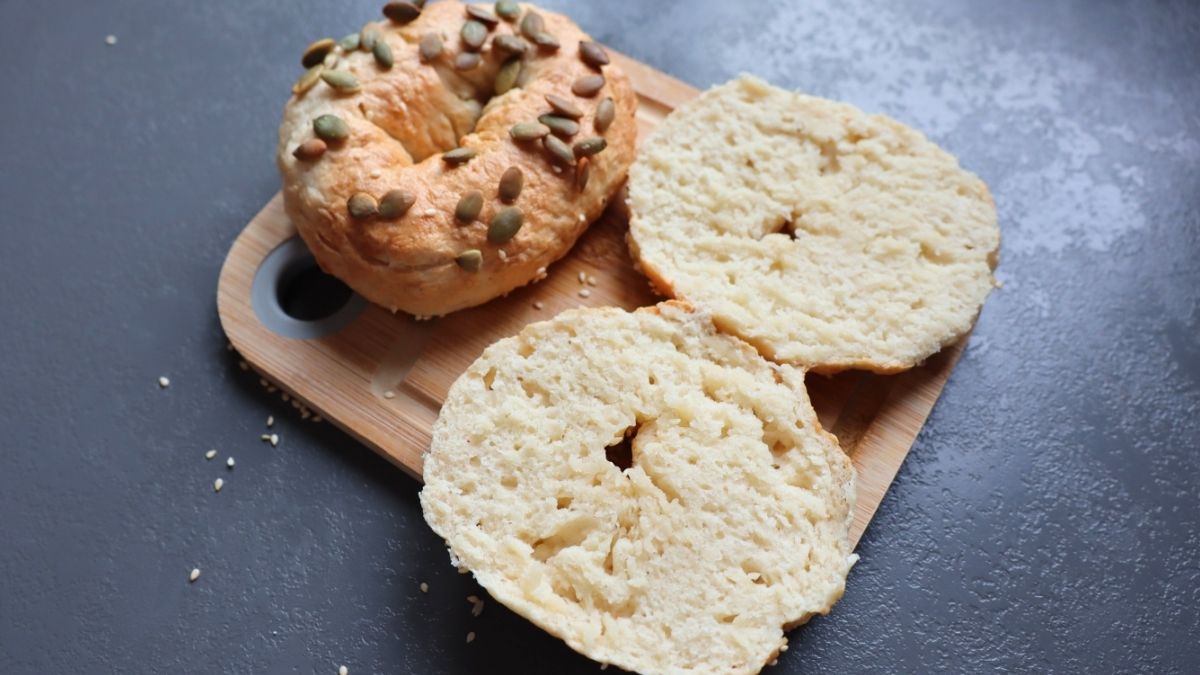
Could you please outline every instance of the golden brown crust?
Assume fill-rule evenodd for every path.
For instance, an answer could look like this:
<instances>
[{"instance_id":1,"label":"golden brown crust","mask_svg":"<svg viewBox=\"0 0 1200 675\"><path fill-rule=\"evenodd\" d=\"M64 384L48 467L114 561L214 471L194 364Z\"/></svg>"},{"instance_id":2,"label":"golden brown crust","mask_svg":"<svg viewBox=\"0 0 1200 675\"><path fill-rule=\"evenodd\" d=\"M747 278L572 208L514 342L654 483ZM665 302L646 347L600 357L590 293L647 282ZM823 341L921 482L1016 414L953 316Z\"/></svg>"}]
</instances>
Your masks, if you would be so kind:
<instances>
[{"instance_id":1,"label":"golden brown crust","mask_svg":"<svg viewBox=\"0 0 1200 675\"><path fill-rule=\"evenodd\" d=\"M337 69L348 71L362 84L361 92L341 95L323 82L287 102L281 127L277 159L283 179L284 208L324 270L336 276L370 300L390 309L425 316L439 315L487 302L535 279L539 269L562 257L621 185L634 156L636 97L628 79L614 65L603 66L606 85L595 97L575 97L570 86L576 79L597 72L579 58L578 43L591 39L566 17L539 10L547 30L563 45L555 54L531 48L525 56L519 86L484 103L504 58L491 48L494 36L519 33L517 24L502 21L488 33L480 66L466 72L453 69L454 56L463 51L459 33L466 19L464 3L441 2L428 5L417 20L403 26L387 21L373 24L394 55L395 67L384 71L369 52L358 50L342 54ZM507 133L515 123L532 121L551 110L544 97L549 93L567 98L586 112L573 142L594 134L593 113L601 100L613 97L617 118L603 135L608 148L591 158L590 176L584 191L576 189L573 169L556 171L539 142L517 144ZM513 240L497 246L487 242L488 222L503 205L496 193L501 174L514 165L524 173L524 187L515 205L523 212L524 224ZM416 203L401 219L351 219L346 204L351 195L362 191L378 199L394 188L414 193ZM314 137L313 120L324 113L338 115L349 125L350 137L315 160L299 160L291 154L299 144ZM476 189L484 195L484 207L476 221L462 226L453 217L460 196ZM421 62L418 45L423 34L441 34L445 49L430 63ZM449 167L440 154L458 145L476 150L477 156L463 166ZM477 272L463 270L454 260L467 249L480 249L484 261ZM536 8L523 4L523 14Z\"/></svg>"}]
</instances>

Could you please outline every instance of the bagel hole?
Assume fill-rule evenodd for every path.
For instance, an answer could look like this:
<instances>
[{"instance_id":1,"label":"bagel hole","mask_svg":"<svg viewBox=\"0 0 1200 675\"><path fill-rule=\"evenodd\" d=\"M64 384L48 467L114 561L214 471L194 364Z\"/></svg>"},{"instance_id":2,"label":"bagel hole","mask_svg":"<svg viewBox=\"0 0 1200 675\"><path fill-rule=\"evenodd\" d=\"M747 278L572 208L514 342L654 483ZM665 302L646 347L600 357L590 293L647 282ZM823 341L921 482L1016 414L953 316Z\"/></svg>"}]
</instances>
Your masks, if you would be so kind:
<instances>
[{"instance_id":1,"label":"bagel hole","mask_svg":"<svg viewBox=\"0 0 1200 675\"><path fill-rule=\"evenodd\" d=\"M285 268L280 275L276 284L276 300L280 308L288 317L300 321L317 321L330 317L345 306L351 300L352 292L345 284L322 271L310 256Z\"/></svg>"},{"instance_id":2,"label":"bagel hole","mask_svg":"<svg viewBox=\"0 0 1200 675\"><path fill-rule=\"evenodd\" d=\"M621 439L605 448L606 459L615 466L617 466L621 471L625 471L633 466L633 448L632 443L637 434L639 426L635 424L629 427L625 430Z\"/></svg>"}]
</instances>

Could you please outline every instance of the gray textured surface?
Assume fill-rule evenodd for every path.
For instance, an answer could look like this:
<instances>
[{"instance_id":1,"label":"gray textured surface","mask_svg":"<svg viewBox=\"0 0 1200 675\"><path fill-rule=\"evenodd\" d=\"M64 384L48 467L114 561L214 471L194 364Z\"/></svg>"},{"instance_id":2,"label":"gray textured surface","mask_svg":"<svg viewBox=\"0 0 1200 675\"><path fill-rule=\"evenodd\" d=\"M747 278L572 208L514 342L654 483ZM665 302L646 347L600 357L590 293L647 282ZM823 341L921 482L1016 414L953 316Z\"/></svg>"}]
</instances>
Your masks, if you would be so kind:
<instances>
[{"instance_id":1,"label":"gray textured surface","mask_svg":"<svg viewBox=\"0 0 1200 675\"><path fill-rule=\"evenodd\" d=\"M471 580L456 575L420 516L415 483L326 425L303 423L225 353L213 295L219 265L234 236L278 186L272 159L276 123L303 44L325 33L341 35L377 13L380 2L116 0L66 3L0 1L0 36L9 56L0 61L0 303L6 315L0 340L0 666L4 673L108 672L333 672L343 662L355 673L597 672L593 665L491 602L480 619L469 617ZM1200 6L1190 2L894 1L751 2L575 2L570 11L597 38L699 87L747 70L782 84L890 113L926 131L993 186L1005 235L1000 290L990 298L970 347L859 549L862 559L834 613L798 631L775 672L1114 671L1194 672L1200 653L1200 123ZM267 414L275 414L282 443L273 449L257 441ZM209 447L238 458L235 471L202 458ZM193 565L204 571L196 585L185 581Z\"/></svg>"}]
</instances>

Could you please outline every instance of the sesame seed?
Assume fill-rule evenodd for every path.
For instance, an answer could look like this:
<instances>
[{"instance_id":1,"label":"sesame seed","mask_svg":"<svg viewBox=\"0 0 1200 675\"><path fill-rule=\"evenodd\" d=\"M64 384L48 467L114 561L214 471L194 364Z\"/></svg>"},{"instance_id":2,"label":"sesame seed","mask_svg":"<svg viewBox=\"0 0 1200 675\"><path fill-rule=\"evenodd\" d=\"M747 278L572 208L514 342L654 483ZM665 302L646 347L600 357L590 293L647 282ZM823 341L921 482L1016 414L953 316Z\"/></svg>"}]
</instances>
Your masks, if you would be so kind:
<instances>
[{"instance_id":1,"label":"sesame seed","mask_svg":"<svg viewBox=\"0 0 1200 675\"><path fill-rule=\"evenodd\" d=\"M300 411L301 419L306 421L312 415L310 411L306 408L302 407Z\"/></svg>"},{"instance_id":2,"label":"sesame seed","mask_svg":"<svg viewBox=\"0 0 1200 675\"><path fill-rule=\"evenodd\" d=\"M314 423L319 423L323 421L323 418L319 415L314 415L311 420Z\"/></svg>"},{"instance_id":3,"label":"sesame seed","mask_svg":"<svg viewBox=\"0 0 1200 675\"><path fill-rule=\"evenodd\" d=\"M211 460L217 456L217 450L213 449L209 449L205 454L206 460Z\"/></svg>"},{"instance_id":4,"label":"sesame seed","mask_svg":"<svg viewBox=\"0 0 1200 675\"><path fill-rule=\"evenodd\" d=\"M226 464L229 469L233 469L235 466L235 460L231 455L227 460Z\"/></svg>"},{"instance_id":5,"label":"sesame seed","mask_svg":"<svg viewBox=\"0 0 1200 675\"><path fill-rule=\"evenodd\" d=\"M105 37L105 43L110 46L117 44L117 36L110 34Z\"/></svg>"},{"instance_id":6,"label":"sesame seed","mask_svg":"<svg viewBox=\"0 0 1200 675\"><path fill-rule=\"evenodd\" d=\"M282 400L285 402L289 401L290 397L288 393L284 392L281 396Z\"/></svg>"},{"instance_id":7,"label":"sesame seed","mask_svg":"<svg viewBox=\"0 0 1200 675\"><path fill-rule=\"evenodd\" d=\"M392 399L395 397L395 393L390 390L386 390L383 395L385 399Z\"/></svg>"},{"instance_id":8,"label":"sesame seed","mask_svg":"<svg viewBox=\"0 0 1200 675\"><path fill-rule=\"evenodd\" d=\"M189 582L194 582L200 577L201 573L200 568L193 568L189 575Z\"/></svg>"},{"instance_id":9,"label":"sesame seed","mask_svg":"<svg viewBox=\"0 0 1200 675\"><path fill-rule=\"evenodd\" d=\"M268 386L268 384L264 377L259 379L259 384L264 387Z\"/></svg>"},{"instance_id":10,"label":"sesame seed","mask_svg":"<svg viewBox=\"0 0 1200 675\"><path fill-rule=\"evenodd\" d=\"M473 606L471 610L472 617L479 617L484 609L484 601L477 599L473 602Z\"/></svg>"},{"instance_id":11,"label":"sesame seed","mask_svg":"<svg viewBox=\"0 0 1200 675\"><path fill-rule=\"evenodd\" d=\"M785 652L788 650L788 646L789 645L785 644L780 647L779 651L781 652Z\"/></svg>"},{"instance_id":12,"label":"sesame seed","mask_svg":"<svg viewBox=\"0 0 1200 675\"><path fill-rule=\"evenodd\" d=\"M227 342L227 343L226 347L227 351L231 352L235 349L234 348L231 342Z\"/></svg>"},{"instance_id":13,"label":"sesame seed","mask_svg":"<svg viewBox=\"0 0 1200 675\"><path fill-rule=\"evenodd\" d=\"M266 421L266 426L269 428L273 426L276 419L272 416L274 415L269 415Z\"/></svg>"},{"instance_id":14,"label":"sesame seed","mask_svg":"<svg viewBox=\"0 0 1200 675\"><path fill-rule=\"evenodd\" d=\"M562 174L562 168L558 166L553 166L552 168L555 174Z\"/></svg>"},{"instance_id":15,"label":"sesame seed","mask_svg":"<svg viewBox=\"0 0 1200 675\"><path fill-rule=\"evenodd\" d=\"M429 588L428 584L425 582L421 582L419 586L420 589L422 593L427 593Z\"/></svg>"},{"instance_id":16,"label":"sesame seed","mask_svg":"<svg viewBox=\"0 0 1200 675\"><path fill-rule=\"evenodd\" d=\"M577 218L578 222L582 223L586 222L586 215L582 213L580 213Z\"/></svg>"},{"instance_id":17,"label":"sesame seed","mask_svg":"<svg viewBox=\"0 0 1200 675\"><path fill-rule=\"evenodd\" d=\"M222 478L218 478L214 481L213 486L214 492L218 492L223 488L224 482Z\"/></svg>"},{"instance_id":18,"label":"sesame seed","mask_svg":"<svg viewBox=\"0 0 1200 675\"><path fill-rule=\"evenodd\" d=\"M609 664L605 663L600 665L600 670L605 671L603 670L607 670Z\"/></svg>"},{"instance_id":19,"label":"sesame seed","mask_svg":"<svg viewBox=\"0 0 1200 675\"><path fill-rule=\"evenodd\" d=\"M579 283L582 284L586 283L587 279L587 275L584 271L580 271L577 276Z\"/></svg>"},{"instance_id":20,"label":"sesame seed","mask_svg":"<svg viewBox=\"0 0 1200 675\"><path fill-rule=\"evenodd\" d=\"M541 266L536 270L536 274L540 276L544 276L547 272L547 268L545 266Z\"/></svg>"},{"instance_id":21,"label":"sesame seed","mask_svg":"<svg viewBox=\"0 0 1200 675\"><path fill-rule=\"evenodd\" d=\"M277 391L277 387L276 387L272 385L268 385L267 388L268 393L273 393Z\"/></svg>"},{"instance_id":22,"label":"sesame seed","mask_svg":"<svg viewBox=\"0 0 1200 675\"><path fill-rule=\"evenodd\" d=\"M296 400L291 400L291 404L294 409L299 409L301 406L300 402Z\"/></svg>"},{"instance_id":23,"label":"sesame seed","mask_svg":"<svg viewBox=\"0 0 1200 675\"><path fill-rule=\"evenodd\" d=\"M597 278L593 276L589 276L587 282L589 285L593 286L597 286L598 284Z\"/></svg>"},{"instance_id":24,"label":"sesame seed","mask_svg":"<svg viewBox=\"0 0 1200 675\"><path fill-rule=\"evenodd\" d=\"M585 288L578 291L579 297L583 298L587 298L591 295L591 291Z\"/></svg>"},{"instance_id":25,"label":"sesame seed","mask_svg":"<svg viewBox=\"0 0 1200 675\"><path fill-rule=\"evenodd\" d=\"M500 249L496 252L498 256L501 261L506 261L508 256L507 257L507 253L504 249Z\"/></svg>"},{"instance_id":26,"label":"sesame seed","mask_svg":"<svg viewBox=\"0 0 1200 675\"><path fill-rule=\"evenodd\" d=\"M269 441L273 448L278 445L280 439L277 434L270 434Z\"/></svg>"},{"instance_id":27,"label":"sesame seed","mask_svg":"<svg viewBox=\"0 0 1200 675\"><path fill-rule=\"evenodd\" d=\"M349 671L348 667L344 665L341 665L338 670L338 675L348 675Z\"/></svg>"},{"instance_id":28,"label":"sesame seed","mask_svg":"<svg viewBox=\"0 0 1200 675\"><path fill-rule=\"evenodd\" d=\"M425 217L426 216L433 216L437 215L437 213L436 209L430 208L424 212Z\"/></svg>"},{"instance_id":29,"label":"sesame seed","mask_svg":"<svg viewBox=\"0 0 1200 675\"><path fill-rule=\"evenodd\" d=\"M243 371L247 371L249 367L247 362L243 360L238 362L238 367Z\"/></svg>"},{"instance_id":30,"label":"sesame seed","mask_svg":"<svg viewBox=\"0 0 1200 675\"><path fill-rule=\"evenodd\" d=\"M269 442L270 438L270 434L264 433L260 435L260 440L264 441L265 442Z\"/></svg>"},{"instance_id":31,"label":"sesame seed","mask_svg":"<svg viewBox=\"0 0 1200 675\"><path fill-rule=\"evenodd\" d=\"M472 631L467 633L466 639L466 643L470 643L474 641L476 635L474 631Z\"/></svg>"},{"instance_id":32,"label":"sesame seed","mask_svg":"<svg viewBox=\"0 0 1200 675\"><path fill-rule=\"evenodd\" d=\"M539 310L543 309L544 307L544 303L540 301L535 301L533 304L534 309Z\"/></svg>"},{"instance_id":33,"label":"sesame seed","mask_svg":"<svg viewBox=\"0 0 1200 675\"><path fill-rule=\"evenodd\" d=\"M160 376L158 379L158 383L161 388L166 388L170 386L170 380L165 376Z\"/></svg>"}]
</instances>

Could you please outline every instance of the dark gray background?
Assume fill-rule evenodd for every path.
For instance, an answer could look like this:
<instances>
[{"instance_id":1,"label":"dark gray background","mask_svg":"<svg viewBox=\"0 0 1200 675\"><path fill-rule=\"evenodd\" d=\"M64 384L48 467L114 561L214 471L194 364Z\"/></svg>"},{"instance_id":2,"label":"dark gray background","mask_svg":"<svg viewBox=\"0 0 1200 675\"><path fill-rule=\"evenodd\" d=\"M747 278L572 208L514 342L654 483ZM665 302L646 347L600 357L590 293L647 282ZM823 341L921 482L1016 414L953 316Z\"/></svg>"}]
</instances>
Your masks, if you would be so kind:
<instances>
[{"instance_id":1,"label":"dark gray background","mask_svg":"<svg viewBox=\"0 0 1200 675\"><path fill-rule=\"evenodd\" d=\"M469 577L457 575L420 516L416 483L326 424L307 423L235 365L216 318L214 292L220 263L239 229L278 188L273 158L277 122L303 46L316 36L345 34L377 15L381 0L100 0L92 2L0 1L0 308L0 670L6 673L131 672L333 672L343 662L355 673L596 672L596 667L493 602L474 620L464 596L479 592ZM559 2L545 4L568 11L598 39L699 87L721 82L745 69L782 85L884 111L924 130L991 184L1004 231L1000 289L990 297L970 346L861 544L845 598L830 614L795 632L776 672L1113 671L1195 672L1200 649L1200 162L1200 6L1193 2L892 0L787 2ZM273 449L257 441L267 414L275 414L282 443ZM199 583L186 583L192 566L204 569ZM229 453L239 462L231 473L220 462Z\"/></svg>"}]
</instances>

